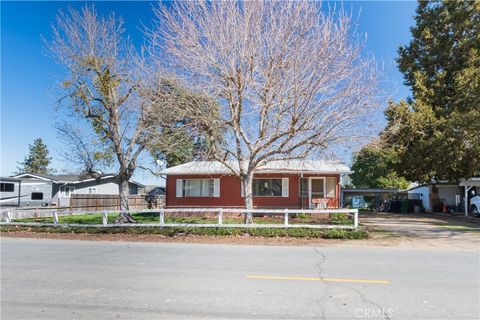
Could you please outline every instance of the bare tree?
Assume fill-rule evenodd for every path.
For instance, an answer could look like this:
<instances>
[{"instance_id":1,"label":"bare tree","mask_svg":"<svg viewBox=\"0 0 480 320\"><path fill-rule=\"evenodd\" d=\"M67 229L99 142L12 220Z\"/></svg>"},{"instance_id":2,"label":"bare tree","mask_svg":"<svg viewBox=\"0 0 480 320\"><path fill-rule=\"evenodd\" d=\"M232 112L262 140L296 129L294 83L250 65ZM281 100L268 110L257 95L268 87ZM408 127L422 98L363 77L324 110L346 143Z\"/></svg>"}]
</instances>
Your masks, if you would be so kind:
<instances>
[{"instance_id":1,"label":"bare tree","mask_svg":"<svg viewBox=\"0 0 480 320\"><path fill-rule=\"evenodd\" d=\"M62 83L62 90L66 93L60 101L62 106L66 106L73 121L63 123L59 126L60 132L69 145L69 156L81 163L94 176L97 171L95 167L100 163L105 164L114 159L118 168L118 179L120 203L120 213L115 222L135 222L128 212L129 181L137 167L137 161L148 144L154 141L161 129L163 120L174 111L156 91L157 83L161 78L145 77L142 73L147 67L144 59L139 56L124 32L122 19L112 13L107 17L99 17L93 7L85 6L80 12L70 8L66 13L60 11L52 28L52 39L44 42L48 51L54 59L65 67L68 75ZM92 134L84 134L81 130L90 130ZM72 125L76 122L84 125Z\"/></svg>"},{"instance_id":2,"label":"bare tree","mask_svg":"<svg viewBox=\"0 0 480 320\"><path fill-rule=\"evenodd\" d=\"M254 169L267 162L277 160L302 159L334 144L346 141L359 136L358 124L366 120L370 111L377 106L375 99L377 76L374 59L370 57L365 58L360 54L365 42L351 28L351 17L341 12L323 12L319 2L286 0L288 1L187 1L177 2L169 6L160 6L156 11L158 22L154 28L148 31L152 53L165 60L164 51L169 59L168 64L194 89L207 93L221 104L221 111L215 125L224 128L226 143L221 145L213 143L214 147L222 149L214 153L217 159L230 168L243 182L246 208L252 208L252 185Z\"/></svg>"}]
</instances>

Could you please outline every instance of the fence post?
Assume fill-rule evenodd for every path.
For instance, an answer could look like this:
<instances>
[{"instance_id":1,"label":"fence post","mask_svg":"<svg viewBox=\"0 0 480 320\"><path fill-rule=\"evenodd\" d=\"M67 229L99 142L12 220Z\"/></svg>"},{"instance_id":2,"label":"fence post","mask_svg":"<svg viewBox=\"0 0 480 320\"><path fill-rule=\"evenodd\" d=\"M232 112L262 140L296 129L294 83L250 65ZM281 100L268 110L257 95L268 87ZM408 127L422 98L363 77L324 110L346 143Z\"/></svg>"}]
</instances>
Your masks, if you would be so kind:
<instances>
[{"instance_id":1,"label":"fence post","mask_svg":"<svg viewBox=\"0 0 480 320\"><path fill-rule=\"evenodd\" d=\"M220 208L218 214L218 224L221 225L222 225L223 221L222 222L223 216L222 218L223 214L223 210L224 209Z\"/></svg>"},{"instance_id":2,"label":"fence post","mask_svg":"<svg viewBox=\"0 0 480 320\"><path fill-rule=\"evenodd\" d=\"M288 213L288 209L285 209L284 212L284 224L287 228L289 224L288 220L289 218Z\"/></svg>"},{"instance_id":3,"label":"fence post","mask_svg":"<svg viewBox=\"0 0 480 320\"><path fill-rule=\"evenodd\" d=\"M102 222L103 226L106 226L108 223L108 215L106 210L105 209L102 213Z\"/></svg>"},{"instance_id":4,"label":"fence post","mask_svg":"<svg viewBox=\"0 0 480 320\"><path fill-rule=\"evenodd\" d=\"M8 211L4 212L3 211L3 215L6 223L11 223L11 213Z\"/></svg>"},{"instance_id":5,"label":"fence post","mask_svg":"<svg viewBox=\"0 0 480 320\"><path fill-rule=\"evenodd\" d=\"M161 208L159 213L160 225L163 226L165 225L165 215L164 208Z\"/></svg>"},{"instance_id":6,"label":"fence post","mask_svg":"<svg viewBox=\"0 0 480 320\"><path fill-rule=\"evenodd\" d=\"M58 216L56 211L54 211L52 212L53 218L53 222L55 225L58 224Z\"/></svg>"},{"instance_id":7,"label":"fence post","mask_svg":"<svg viewBox=\"0 0 480 320\"><path fill-rule=\"evenodd\" d=\"M358 209L355 209L354 216L354 225L355 229L357 229L359 224L358 217Z\"/></svg>"}]
</instances>

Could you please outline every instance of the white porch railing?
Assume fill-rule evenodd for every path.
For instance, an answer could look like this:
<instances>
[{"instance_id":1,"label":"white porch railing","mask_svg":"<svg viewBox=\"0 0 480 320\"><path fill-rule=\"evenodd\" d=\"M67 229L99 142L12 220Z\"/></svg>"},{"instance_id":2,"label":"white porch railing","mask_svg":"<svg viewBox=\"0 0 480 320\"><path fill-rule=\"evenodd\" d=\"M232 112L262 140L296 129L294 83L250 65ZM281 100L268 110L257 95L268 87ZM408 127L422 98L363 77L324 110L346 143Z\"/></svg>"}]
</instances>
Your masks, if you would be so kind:
<instances>
[{"instance_id":1,"label":"white porch railing","mask_svg":"<svg viewBox=\"0 0 480 320\"><path fill-rule=\"evenodd\" d=\"M16 222L12 218L12 213L17 213L22 211L20 210L3 211L2 216L4 221L0 225L48 226L96 227L115 227L119 226L126 227L201 227L262 228L305 228L328 229L357 229L359 225L358 218L358 209L327 209L323 210L301 209L246 209L224 208L173 208L169 209L159 208L161 209L131 210L130 213L145 213L158 212L159 217L158 224L151 223L123 224L108 224L108 215L113 214L117 215L119 211L81 211L59 210L46 210L43 212L49 212L52 218L52 223ZM290 224L290 217L297 214L307 214L311 215L330 214L346 214L352 217L352 224ZM276 215L283 215L283 224L258 224L252 223L248 224L242 223L235 224L231 223L225 224L223 220L225 213L247 214ZM216 223L166 223L166 214L180 213L217 214ZM102 214L102 224L59 224L59 216L72 215L79 215L81 214Z\"/></svg>"}]
</instances>

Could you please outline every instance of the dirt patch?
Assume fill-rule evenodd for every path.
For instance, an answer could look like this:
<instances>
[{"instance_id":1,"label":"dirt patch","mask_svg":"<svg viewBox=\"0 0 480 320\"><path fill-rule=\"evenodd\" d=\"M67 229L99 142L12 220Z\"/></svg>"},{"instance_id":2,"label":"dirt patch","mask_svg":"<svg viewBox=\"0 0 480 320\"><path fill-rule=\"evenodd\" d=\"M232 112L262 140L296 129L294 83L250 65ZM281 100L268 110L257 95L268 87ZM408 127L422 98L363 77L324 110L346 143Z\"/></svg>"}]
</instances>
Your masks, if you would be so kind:
<instances>
[{"instance_id":1,"label":"dirt patch","mask_svg":"<svg viewBox=\"0 0 480 320\"><path fill-rule=\"evenodd\" d=\"M95 234L73 233L46 233L23 231L15 231L13 232L2 232L0 237L28 238L74 240L93 241L116 241L139 242L178 243L226 244L237 245L288 246L337 246L360 247L384 247L404 249L453 250L457 250L479 252L480 248L480 242L464 241L460 240L452 241L444 239L420 239L398 235L393 233L382 231L375 231L370 233L370 238L362 240L349 240L308 238L276 237L230 236L214 236L180 235L171 237L155 234Z\"/></svg>"},{"instance_id":2,"label":"dirt patch","mask_svg":"<svg viewBox=\"0 0 480 320\"><path fill-rule=\"evenodd\" d=\"M255 237L247 235L243 236L210 236L188 235L179 235L170 237L162 235L154 234L97 234L75 233L47 233L24 231L16 231L12 232L1 232L2 237L28 238L51 239L74 240L109 241L149 242L193 243L229 244L267 245L308 245L341 243L341 240L331 239L280 237Z\"/></svg>"}]
</instances>

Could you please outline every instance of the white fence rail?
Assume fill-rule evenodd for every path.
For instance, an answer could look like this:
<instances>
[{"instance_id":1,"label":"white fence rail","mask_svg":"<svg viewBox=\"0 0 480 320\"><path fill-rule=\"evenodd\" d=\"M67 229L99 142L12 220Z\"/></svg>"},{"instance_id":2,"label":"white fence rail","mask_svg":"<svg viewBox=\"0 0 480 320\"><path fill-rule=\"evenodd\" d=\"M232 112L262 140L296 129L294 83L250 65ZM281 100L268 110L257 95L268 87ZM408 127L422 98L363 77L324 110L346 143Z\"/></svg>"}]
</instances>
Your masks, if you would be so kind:
<instances>
[{"instance_id":1,"label":"white fence rail","mask_svg":"<svg viewBox=\"0 0 480 320\"><path fill-rule=\"evenodd\" d=\"M295 228L338 229L357 229L359 225L358 218L358 209L327 209L323 210L299 209L246 209L224 208L173 208L169 209L159 208L161 209L131 210L131 213L159 213L159 224L150 223L124 224L108 224L108 214L118 215L119 211L93 211L47 210L52 218L52 223L20 222L16 222L12 218L12 214L22 210L17 210L3 211L2 216L4 221L0 225L48 226L97 227L116 227L120 226L125 227L202 227L263 228ZM319 215L322 214L346 214L352 217L352 224L290 224L290 217L297 214ZM222 221L225 213L268 215L283 215L283 224L259 224L251 223L247 224L243 223L235 224L230 223L226 224ZM203 214L205 213L217 215L216 223L208 223L204 224L194 223L166 223L166 215L170 213L194 213ZM79 215L82 214L102 214L102 224L59 224L59 217L69 215Z\"/></svg>"}]
</instances>

